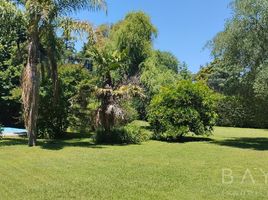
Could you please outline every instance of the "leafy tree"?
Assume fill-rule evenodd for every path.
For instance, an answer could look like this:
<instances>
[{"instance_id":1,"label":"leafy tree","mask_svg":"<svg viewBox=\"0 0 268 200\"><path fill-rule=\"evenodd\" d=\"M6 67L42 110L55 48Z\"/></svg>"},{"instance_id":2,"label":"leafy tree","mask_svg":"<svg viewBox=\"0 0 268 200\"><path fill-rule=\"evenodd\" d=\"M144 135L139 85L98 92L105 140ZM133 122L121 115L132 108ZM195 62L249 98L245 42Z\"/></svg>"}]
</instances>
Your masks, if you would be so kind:
<instances>
[{"instance_id":1,"label":"leafy tree","mask_svg":"<svg viewBox=\"0 0 268 200\"><path fill-rule=\"evenodd\" d=\"M179 65L179 67L178 72L182 79L187 80L191 80L192 78L192 74L189 70L189 68L186 62L183 62L183 63Z\"/></svg>"},{"instance_id":2,"label":"leafy tree","mask_svg":"<svg viewBox=\"0 0 268 200\"><path fill-rule=\"evenodd\" d=\"M68 113L68 117L67 118L69 127L76 131L83 132L90 132L93 123L92 116L92 112L96 106L97 102L95 97L93 96L93 92L97 84L97 80L89 70L84 67L80 65L65 65L60 66L59 71L59 77L62 82L62 88L67 100L68 98L68 104L67 102L68 107L66 109Z\"/></svg>"},{"instance_id":3,"label":"leafy tree","mask_svg":"<svg viewBox=\"0 0 268 200\"><path fill-rule=\"evenodd\" d=\"M267 106L268 100L262 90L266 87L266 83L263 77L267 67L267 57L268 49L266 43L267 43L268 25L267 11L268 5L266 0L235 0L232 4L234 13L232 18L227 21L225 29L216 36L211 43L212 47L212 54L215 56L218 67L213 67L213 72L210 77L209 81L221 87L215 89L227 95L235 96L240 99L248 116L244 118L246 126L253 127L268 127Z\"/></svg>"},{"instance_id":4,"label":"leafy tree","mask_svg":"<svg viewBox=\"0 0 268 200\"><path fill-rule=\"evenodd\" d=\"M175 84L168 86L161 89L160 93L154 96L149 107L148 119L152 126L155 133L155 138L163 140L176 140L190 132L198 135L202 135L211 133L216 122L216 118L217 116L215 110L216 101L216 97L213 92L213 91L203 84L198 82L197 83L193 83L190 81L183 80L178 82Z\"/></svg>"},{"instance_id":5,"label":"leafy tree","mask_svg":"<svg viewBox=\"0 0 268 200\"><path fill-rule=\"evenodd\" d=\"M237 0L232 3L234 13L233 17L226 23L225 30L219 33L212 41L212 54L220 61L225 68L233 72L231 78L234 77L238 80L240 79L240 89L235 92L240 95L254 96L253 85L260 69L264 67L267 59L268 50L266 44L268 30L267 27L268 24L267 11L268 6L266 0Z\"/></svg>"},{"instance_id":6,"label":"leafy tree","mask_svg":"<svg viewBox=\"0 0 268 200\"><path fill-rule=\"evenodd\" d=\"M248 119L244 119L248 117L247 114L246 110L243 104L243 101L237 97L235 96L222 96L219 100L217 107L218 118L217 123L218 126L238 127L244 127L247 125L245 124Z\"/></svg>"},{"instance_id":7,"label":"leafy tree","mask_svg":"<svg viewBox=\"0 0 268 200\"><path fill-rule=\"evenodd\" d=\"M160 91L161 87L171 84L177 80L184 80L192 78L187 65L184 61L182 65L175 56L168 52L162 52L158 50L153 52L151 56L147 58L145 62L141 64L141 81L142 83L146 89L149 95L149 97L151 97L155 94L156 94Z\"/></svg>"},{"instance_id":8,"label":"leafy tree","mask_svg":"<svg viewBox=\"0 0 268 200\"><path fill-rule=\"evenodd\" d=\"M168 69L172 70L176 73L180 72L179 71L180 63L176 57L171 53L169 52L161 51L157 50L156 52L155 50L155 55L156 59L159 63L160 65L164 66Z\"/></svg>"},{"instance_id":9,"label":"leafy tree","mask_svg":"<svg viewBox=\"0 0 268 200\"><path fill-rule=\"evenodd\" d=\"M151 55L152 49L152 44L153 40L157 35L157 31L151 22L150 17L143 12L130 12L125 18L117 23L112 25L104 24L98 27L94 30L95 34L95 37L89 37L89 41L85 46L82 53L84 57L88 57L87 52L91 50L91 46L94 45L98 50L108 49L113 52L118 52L125 55L127 59L128 64L122 73L129 78L129 82L138 84L139 80L140 65Z\"/></svg>"},{"instance_id":10,"label":"leafy tree","mask_svg":"<svg viewBox=\"0 0 268 200\"><path fill-rule=\"evenodd\" d=\"M163 61L163 60L160 55L162 54L158 51L157 51L143 63L141 68L142 70L141 77L141 81L146 89L148 94L150 98L151 97L156 94L160 91L161 87L171 84L180 78L179 74L174 70L175 66L172 70L170 67L171 63L175 62L173 57L171 61L170 61L166 58L167 59ZM176 68L178 69L179 65L177 60L177 63Z\"/></svg>"},{"instance_id":11,"label":"leafy tree","mask_svg":"<svg viewBox=\"0 0 268 200\"><path fill-rule=\"evenodd\" d=\"M121 21L114 25L111 31L111 45L113 50L117 50L126 54L129 60L129 64L127 70L127 76L129 77L137 75L139 68L140 64L146 60L150 56L152 48L152 43L153 39L157 34L157 30L152 24L149 16L142 12L132 12L127 15L124 20Z\"/></svg>"},{"instance_id":12,"label":"leafy tree","mask_svg":"<svg viewBox=\"0 0 268 200\"><path fill-rule=\"evenodd\" d=\"M261 65L257 73L255 81L253 85L253 88L255 93L257 97L262 99L265 100L268 98L268 67L266 63L262 65Z\"/></svg>"},{"instance_id":13,"label":"leafy tree","mask_svg":"<svg viewBox=\"0 0 268 200\"><path fill-rule=\"evenodd\" d=\"M215 59L214 61L210 63L206 66L201 68L199 72L195 75L194 79L198 81L202 81L206 83L210 88L219 93L227 95L232 95L237 94L237 90L239 90L240 80L235 75L237 72L234 70L228 70L227 68L221 60Z\"/></svg>"},{"instance_id":14,"label":"leafy tree","mask_svg":"<svg viewBox=\"0 0 268 200\"><path fill-rule=\"evenodd\" d=\"M241 72L245 72L240 76L244 76L253 72L257 68L266 60L267 56L267 48L265 44L267 39L267 25L268 21L267 14L267 10L268 6L266 0L235 0L232 4L234 13L233 17L226 23L225 30L221 32L214 38L213 43L213 49L212 53L217 57L224 59L225 63L229 63L229 67L234 67L239 68Z\"/></svg>"},{"instance_id":15,"label":"leafy tree","mask_svg":"<svg viewBox=\"0 0 268 200\"><path fill-rule=\"evenodd\" d=\"M85 100L87 105L88 99L83 100L82 91L82 87L85 91L85 88L93 90L92 77L88 70L82 66L78 65L70 65L66 64L59 67L59 81L60 85L58 103L53 106L46 106L53 104L53 84L51 79L47 79L42 82L40 90L40 98L39 115L37 125L40 137L45 138L59 138L63 137L68 127L72 127L80 131L84 127L86 128L87 124L91 122L90 119L91 115L85 115L88 109L84 102Z\"/></svg>"},{"instance_id":16,"label":"leafy tree","mask_svg":"<svg viewBox=\"0 0 268 200\"><path fill-rule=\"evenodd\" d=\"M19 86L20 86L20 80L23 64L25 61L25 54L24 49L26 38L26 21L25 17L21 11L16 9L16 8L12 3L5 1L0 1L0 28L1 26L0 33L0 108L2 115L0 115L0 122L7 126L16 124L15 125L19 126L22 121L21 118L21 109L20 94L21 94Z\"/></svg>"},{"instance_id":17,"label":"leafy tree","mask_svg":"<svg viewBox=\"0 0 268 200\"><path fill-rule=\"evenodd\" d=\"M174 83L180 80L186 79L190 79L190 75L188 72L187 66L184 64L180 64L180 63L175 56L168 52L155 51L152 54L141 66L141 77L140 79L142 84L146 91L147 96L146 101L140 102L139 107L140 115L142 116L142 120L146 118L146 108L149 104L153 96L160 92L161 88Z\"/></svg>"}]
</instances>

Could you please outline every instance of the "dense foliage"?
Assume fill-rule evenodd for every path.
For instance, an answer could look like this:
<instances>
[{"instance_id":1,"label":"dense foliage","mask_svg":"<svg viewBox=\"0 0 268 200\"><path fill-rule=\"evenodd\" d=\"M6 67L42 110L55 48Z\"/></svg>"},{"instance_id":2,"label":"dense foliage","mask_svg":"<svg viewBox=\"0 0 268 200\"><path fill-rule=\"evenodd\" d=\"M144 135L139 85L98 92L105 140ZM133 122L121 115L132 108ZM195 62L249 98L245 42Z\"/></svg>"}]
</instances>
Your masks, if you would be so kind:
<instances>
[{"instance_id":1,"label":"dense foliage","mask_svg":"<svg viewBox=\"0 0 268 200\"><path fill-rule=\"evenodd\" d=\"M141 81L147 91L147 96L148 94L150 98L151 97L159 92L161 88L162 87L166 85L171 84L180 78L178 72L179 68L179 64L178 60L173 58L172 54L171 54L164 52L157 51L152 54L153 55L148 58L147 59L142 65Z\"/></svg>"},{"instance_id":2,"label":"dense foliage","mask_svg":"<svg viewBox=\"0 0 268 200\"><path fill-rule=\"evenodd\" d=\"M268 128L268 108L267 110L268 99L266 93L267 83L266 79L267 71L267 57L268 51L267 44L268 24L267 11L268 5L266 0L236 0L232 2L233 15L226 23L224 30L216 35L210 44L212 50L212 54L215 58L213 62L200 70L196 77L197 80L205 80L209 87L227 97L219 105L219 115L221 120L218 121L218 125L263 128ZM237 120L233 119L237 117Z\"/></svg>"},{"instance_id":3,"label":"dense foliage","mask_svg":"<svg viewBox=\"0 0 268 200\"><path fill-rule=\"evenodd\" d=\"M95 134L94 137L95 142L101 144L101 143L112 144L140 144L152 138L152 132L148 129L149 125L145 122L141 121L134 121L130 123L123 127L118 128L118 127L111 130L110 131L108 135L105 130L101 129L98 129Z\"/></svg>"},{"instance_id":4,"label":"dense foliage","mask_svg":"<svg viewBox=\"0 0 268 200\"><path fill-rule=\"evenodd\" d=\"M216 97L213 92L208 87L201 83L193 83L190 81L181 81L176 84L172 85L162 88L160 93L154 96L150 105L149 110L149 120L155 132L155 138L165 140L176 140L185 135L191 132L198 135L210 134L216 121L215 103Z\"/></svg>"},{"instance_id":5,"label":"dense foliage","mask_svg":"<svg viewBox=\"0 0 268 200\"><path fill-rule=\"evenodd\" d=\"M119 50L121 52L125 52L129 61L129 64L126 69L127 76L130 77L135 75L138 73L140 64L146 60L150 56L152 48L152 42L154 37L156 36L157 32L156 28L152 24L149 16L142 12L134 12L128 14L123 21L121 21L115 24L111 32L112 48Z\"/></svg>"},{"instance_id":6,"label":"dense foliage","mask_svg":"<svg viewBox=\"0 0 268 200\"><path fill-rule=\"evenodd\" d=\"M223 126L232 127L230 126L237 127L244 127L247 115L246 116L245 110L246 110L241 101L238 97L232 96L223 96L219 101L217 107L218 118L217 123L218 125Z\"/></svg>"},{"instance_id":7,"label":"dense foliage","mask_svg":"<svg viewBox=\"0 0 268 200\"><path fill-rule=\"evenodd\" d=\"M156 31L149 18L147 15L141 12L134 12L128 14L124 19L111 27L103 25L97 28L97 36L94 40L90 40L84 49L84 55L92 60L93 66L93 73L97 80L95 95L99 104L95 112L95 120L94 127L100 129L104 129L107 134L116 127L123 126L137 118L139 110L137 104L141 104L145 96L141 87L139 75L142 62L144 62L151 53L152 49L152 40Z\"/></svg>"},{"instance_id":8,"label":"dense foliage","mask_svg":"<svg viewBox=\"0 0 268 200\"><path fill-rule=\"evenodd\" d=\"M91 123L90 115L85 114L83 113L87 113L87 109L88 99L83 99L83 92L89 92L94 87L92 83L92 77L89 71L83 67L79 65L62 65L59 69L59 96L58 103L54 105L53 98L53 87L51 79L44 80L41 86L40 95L40 101L38 125L39 133L41 137L58 138L63 136L68 127L72 127L75 131L82 131L79 127L90 127L90 121Z\"/></svg>"},{"instance_id":9,"label":"dense foliage","mask_svg":"<svg viewBox=\"0 0 268 200\"><path fill-rule=\"evenodd\" d=\"M21 93L19 88L21 75L23 67L25 54L24 49L26 39L25 24L25 18L22 12L16 9L16 8L12 3L5 1L1 1L0 4L0 56L0 107L1 113L4 113L4 115L0 115L0 122L6 125L20 126L22 121L21 116L21 110L20 95Z\"/></svg>"}]
</instances>

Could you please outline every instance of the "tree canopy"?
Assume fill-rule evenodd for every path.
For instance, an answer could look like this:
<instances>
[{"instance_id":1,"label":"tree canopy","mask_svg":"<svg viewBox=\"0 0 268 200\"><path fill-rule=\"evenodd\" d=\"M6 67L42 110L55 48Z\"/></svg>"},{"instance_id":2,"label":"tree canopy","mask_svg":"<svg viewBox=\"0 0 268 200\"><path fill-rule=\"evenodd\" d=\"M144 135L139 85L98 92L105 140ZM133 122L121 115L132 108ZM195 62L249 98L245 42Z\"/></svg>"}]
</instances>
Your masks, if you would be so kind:
<instances>
[{"instance_id":1,"label":"tree canopy","mask_svg":"<svg viewBox=\"0 0 268 200\"><path fill-rule=\"evenodd\" d=\"M243 117L244 121L243 126L250 127L268 127L267 110L265 105L268 103L265 90L267 84L265 76L267 69L267 57L268 51L267 47L268 29L268 17L267 13L268 5L266 0L234 0L231 5L233 10L233 16L226 22L224 30L218 33L210 43L211 50L215 60L206 67L202 69L196 78L206 77L208 85L215 90L225 95L231 96L235 96L244 110L244 115ZM233 105L237 105L234 101Z\"/></svg>"}]
</instances>

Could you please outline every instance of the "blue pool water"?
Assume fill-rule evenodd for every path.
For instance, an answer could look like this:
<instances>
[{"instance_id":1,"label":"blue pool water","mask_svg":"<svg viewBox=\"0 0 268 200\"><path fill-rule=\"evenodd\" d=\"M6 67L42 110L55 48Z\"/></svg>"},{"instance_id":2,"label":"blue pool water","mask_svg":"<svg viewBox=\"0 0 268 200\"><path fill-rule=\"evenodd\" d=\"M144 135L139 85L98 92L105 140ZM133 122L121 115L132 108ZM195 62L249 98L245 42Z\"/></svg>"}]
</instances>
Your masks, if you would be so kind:
<instances>
[{"instance_id":1,"label":"blue pool water","mask_svg":"<svg viewBox=\"0 0 268 200\"><path fill-rule=\"evenodd\" d=\"M21 129L8 127L4 127L3 130L4 135L6 133L18 133L27 132L27 130L25 129Z\"/></svg>"}]
</instances>

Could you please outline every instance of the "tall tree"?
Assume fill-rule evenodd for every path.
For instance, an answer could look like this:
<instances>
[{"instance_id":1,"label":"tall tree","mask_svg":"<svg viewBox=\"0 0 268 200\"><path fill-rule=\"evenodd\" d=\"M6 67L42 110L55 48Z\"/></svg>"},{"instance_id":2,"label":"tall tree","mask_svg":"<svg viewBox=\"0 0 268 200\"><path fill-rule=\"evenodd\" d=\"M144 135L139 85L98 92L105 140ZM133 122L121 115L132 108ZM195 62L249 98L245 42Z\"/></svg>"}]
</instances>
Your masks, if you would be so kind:
<instances>
[{"instance_id":1,"label":"tall tree","mask_svg":"<svg viewBox=\"0 0 268 200\"><path fill-rule=\"evenodd\" d=\"M178 60L172 53L164 51L163 51L158 50L154 52L156 59L158 63L155 63L163 66L164 66L168 69L170 69L174 71L176 73L178 73L180 65L180 62Z\"/></svg>"},{"instance_id":2,"label":"tall tree","mask_svg":"<svg viewBox=\"0 0 268 200\"><path fill-rule=\"evenodd\" d=\"M44 33L54 38L56 34L52 26L52 22L57 19L64 16L82 9L95 10L106 9L106 4L104 0L50 0L46 1L42 0L20 0L16 2L24 6L28 19L27 29L28 35L28 57L27 64L24 70L23 77L23 82L22 86L23 90L22 94L23 98L24 110L25 125L28 131L29 142L29 146L36 146L36 136L37 134L36 123L38 115L38 105L39 83L39 78L38 67L39 61L38 57L40 48L40 36L42 28L46 27L48 31ZM55 49L54 47L55 45L52 41L49 45L48 51L50 50L51 55L49 56L53 71L54 86L56 87L57 72L56 65L56 60L54 60Z\"/></svg>"},{"instance_id":3,"label":"tall tree","mask_svg":"<svg viewBox=\"0 0 268 200\"><path fill-rule=\"evenodd\" d=\"M240 86L247 85L249 90L250 91L244 91L240 90L240 94L251 93L253 92L252 85L259 71L263 69L266 65L263 65L267 62L268 52L267 44L268 40L268 5L266 0L234 0L232 6L234 13L233 17L227 21L224 31L218 33L212 42L212 54L218 59L217 62L221 62L221 65L236 73L233 75L242 80Z\"/></svg>"},{"instance_id":4,"label":"tall tree","mask_svg":"<svg viewBox=\"0 0 268 200\"><path fill-rule=\"evenodd\" d=\"M152 50L152 44L153 40L157 35L157 30L152 23L149 16L142 12L130 12L125 18L125 19L119 22L113 26L111 33L112 48L115 50L126 53L129 60L129 65L127 71L127 76L130 77L136 76L139 71L140 64L146 60L151 54Z\"/></svg>"},{"instance_id":5,"label":"tall tree","mask_svg":"<svg viewBox=\"0 0 268 200\"><path fill-rule=\"evenodd\" d=\"M217 34L215 38L212 41L212 54L216 57L216 62L212 63L214 72L210 77L209 82L218 84L217 88L225 94L238 96L244 105L247 116L245 119L250 119L245 126L256 127L268 127L268 120L267 116L268 112L267 106L268 100L263 92L266 87L266 82L262 77L267 73L268 51L268 46L266 45L268 41L268 5L267 0L234 0L232 3L233 15L227 22L223 31ZM224 82L220 81L223 77Z\"/></svg>"},{"instance_id":6,"label":"tall tree","mask_svg":"<svg viewBox=\"0 0 268 200\"><path fill-rule=\"evenodd\" d=\"M89 53L93 59L99 81L99 85L95 90L96 95L100 103L100 105L96 111L95 120L95 126L104 130L106 134L110 134L111 129L120 124L121 125L129 122L127 118L128 114L128 110L126 110L124 106L125 101L130 101L133 96L143 96L143 92L141 88L136 85L132 84L125 84L124 79L120 75L122 70L126 67L128 63L125 55L118 52L109 51L108 49L101 49L93 48Z\"/></svg>"}]
</instances>

